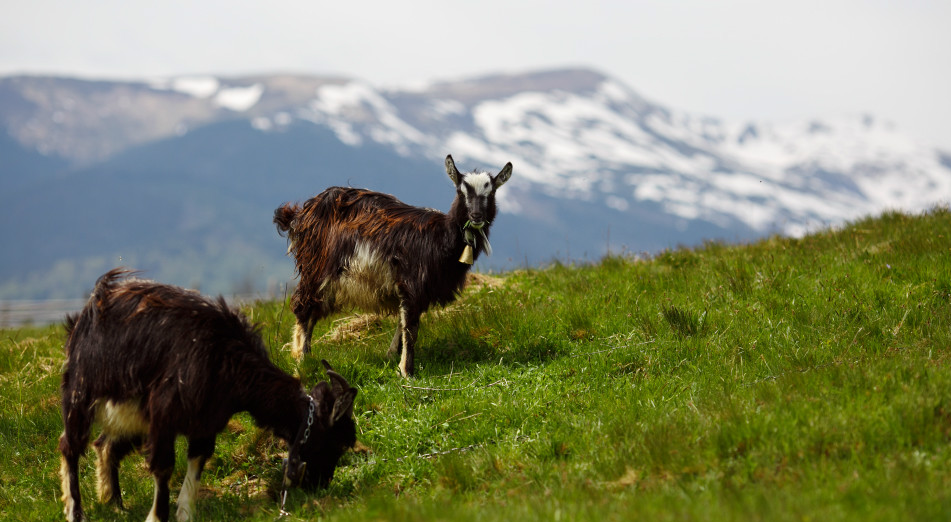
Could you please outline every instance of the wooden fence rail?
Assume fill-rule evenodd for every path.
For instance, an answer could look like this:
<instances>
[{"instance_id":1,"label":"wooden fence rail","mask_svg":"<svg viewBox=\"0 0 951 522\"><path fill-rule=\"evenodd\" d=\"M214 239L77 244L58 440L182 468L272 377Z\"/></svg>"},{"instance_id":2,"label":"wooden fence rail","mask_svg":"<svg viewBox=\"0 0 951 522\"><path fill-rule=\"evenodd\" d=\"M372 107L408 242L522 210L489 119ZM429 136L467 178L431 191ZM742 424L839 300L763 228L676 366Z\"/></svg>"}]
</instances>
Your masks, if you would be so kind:
<instances>
[{"instance_id":1,"label":"wooden fence rail","mask_svg":"<svg viewBox=\"0 0 951 522\"><path fill-rule=\"evenodd\" d=\"M28 325L40 326L62 321L67 314L81 310L85 303L86 299L50 299L46 300L20 300L0 301L0 328L13 328Z\"/></svg>"},{"instance_id":2,"label":"wooden fence rail","mask_svg":"<svg viewBox=\"0 0 951 522\"><path fill-rule=\"evenodd\" d=\"M49 299L45 300L12 300L0 301L0 329L21 327L27 325L42 326L63 321L67 314L80 311L86 303L86 299ZM280 299L280 296L254 294L256 295L236 295L227 298L228 302L234 304L252 303L261 299Z\"/></svg>"}]
</instances>

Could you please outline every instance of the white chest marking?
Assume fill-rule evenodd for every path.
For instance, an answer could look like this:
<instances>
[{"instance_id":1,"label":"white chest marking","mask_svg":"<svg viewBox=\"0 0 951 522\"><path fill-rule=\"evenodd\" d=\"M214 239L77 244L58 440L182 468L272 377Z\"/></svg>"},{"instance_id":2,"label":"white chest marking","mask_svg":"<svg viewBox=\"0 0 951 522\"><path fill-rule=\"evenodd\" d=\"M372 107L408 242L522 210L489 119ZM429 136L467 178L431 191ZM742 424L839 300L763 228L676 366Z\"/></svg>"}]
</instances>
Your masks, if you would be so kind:
<instances>
[{"instance_id":1,"label":"white chest marking","mask_svg":"<svg viewBox=\"0 0 951 522\"><path fill-rule=\"evenodd\" d=\"M116 403L110 400L98 406L98 415L104 433L111 437L125 437L148 434L150 424L139 407L138 401L134 400L121 403Z\"/></svg>"},{"instance_id":2,"label":"white chest marking","mask_svg":"<svg viewBox=\"0 0 951 522\"><path fill-rule=\"evenodd\" d=\"M346 269L339 279L328 283L326 290L337 308L354 308L370 312L391 313L395 311L398 304L397 300L396 281L392 269L379 254L367 243L358 241Z\"/></svg>"}]
</instances>

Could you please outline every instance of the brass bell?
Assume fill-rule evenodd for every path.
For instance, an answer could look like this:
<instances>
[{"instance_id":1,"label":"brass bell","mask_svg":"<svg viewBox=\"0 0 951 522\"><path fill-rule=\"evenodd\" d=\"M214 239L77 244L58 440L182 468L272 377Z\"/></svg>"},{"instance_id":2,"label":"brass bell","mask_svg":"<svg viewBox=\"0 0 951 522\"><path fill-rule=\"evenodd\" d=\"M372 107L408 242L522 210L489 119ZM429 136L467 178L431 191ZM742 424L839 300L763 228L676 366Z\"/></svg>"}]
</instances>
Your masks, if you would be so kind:
<instances>
[{"instance_id":1,"label":"brass bell","mask_svg":"<svg viewBox=\"0 0 951 522\"><path fill-rule=\"evenodd\" d=\"M459 259L459 262L466 264L472 265L474 262L473 250L472 246L467 244L464 248L463 252Z\"/></svg>"}]
</instances>

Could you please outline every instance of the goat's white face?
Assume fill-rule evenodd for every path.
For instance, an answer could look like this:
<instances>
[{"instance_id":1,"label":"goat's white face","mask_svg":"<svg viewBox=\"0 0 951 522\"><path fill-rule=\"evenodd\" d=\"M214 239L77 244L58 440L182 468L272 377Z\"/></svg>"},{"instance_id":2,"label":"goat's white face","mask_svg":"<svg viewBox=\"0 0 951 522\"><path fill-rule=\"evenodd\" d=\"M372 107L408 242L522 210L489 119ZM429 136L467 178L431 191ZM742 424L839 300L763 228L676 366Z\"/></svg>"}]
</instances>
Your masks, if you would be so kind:
<instances>
[{"instance_id":1,"label":"goat's white face","mask_svg":"<svg viewBox=\"0 0 951 522\"><path fill-rule=\"evenodd\" d=\"M479 226L483 224L489 207L490 199L494 197L495 190L491 176L487 173L483 172L464 174L460 187L460 191L463 196L468 212L468 216L473 225Z\"/></svg>"}]
</instances>

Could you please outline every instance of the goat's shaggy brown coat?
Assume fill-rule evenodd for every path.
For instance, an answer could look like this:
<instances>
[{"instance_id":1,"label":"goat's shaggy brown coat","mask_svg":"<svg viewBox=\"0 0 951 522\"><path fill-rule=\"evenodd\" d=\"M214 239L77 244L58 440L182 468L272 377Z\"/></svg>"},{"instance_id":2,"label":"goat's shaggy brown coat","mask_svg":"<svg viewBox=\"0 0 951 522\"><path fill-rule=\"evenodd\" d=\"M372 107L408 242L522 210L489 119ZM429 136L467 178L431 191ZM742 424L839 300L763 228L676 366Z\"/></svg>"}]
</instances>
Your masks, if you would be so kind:
<instances>
[{"instance_id":1,"label":"goat's shaggy brown coat","mask_svg":"<svg viewBox=\"0 0 951 522\"><path fill-rule=\"evenodd\" d=\"M94 442L98 456L98 490L101 501L121 504L118 476L120 459L142 445L157 487L149 520L169 519L169 481L174 465L174 443L177 435L187 436L189 466L179 499L178 520L190 518L202 468L214 449L216 437L235 413L247 410L259 425L270 429L289 444L289 464L284 475L291 484L320 485L330 482L339 456L356 442L351 409L356 390L328 367L329 382L320 382L306 393L300 381L273 365L257 331L243 315L231 309L222 299L212 300L181 288L135 279L121 279L126 272L116 269L101 277L83 311L66 319L66 359L62 380L62 411L65 428L58 445L62 454L61 471L66 520L83 520L78 473L79 458L86 450L92 423L98 418L103 434Z\"/></svg>"},{"instance_id":2,"label":"goat's shaggy brown coat","mask_svg":"<svg viewBox=\"0 0 951 522\"><path fill-rule=\"evenodd\" d=\"M406 377L414 374L414 349L420 315L432 305L444 305L454 300L463 286L472 264L459 261L468 245L474 259L488 249L489 226L497 214L495 193L511 176L512 164L508 163L496 176L483 172L459 173L450 155L446 157L446 170L456 189L456 196L448 213L408 205L389 195L362 189L331 187L301 205L286 203L275 210L274 221L280 233L287 234L290 243L288 253L293 254L300 279L292 298L292 309L297 319L292 350L297 358L309 351L311 334L316 321L342 308L357 308L365 311L399 314L400 324L390 346L390 354L401 354L400 371Z\"/></svg>"}]
</instances>

